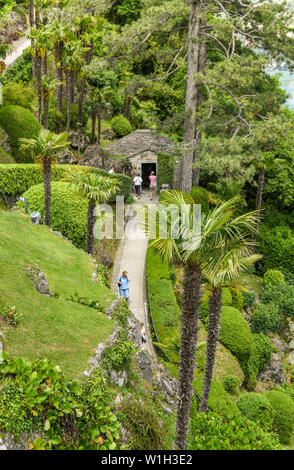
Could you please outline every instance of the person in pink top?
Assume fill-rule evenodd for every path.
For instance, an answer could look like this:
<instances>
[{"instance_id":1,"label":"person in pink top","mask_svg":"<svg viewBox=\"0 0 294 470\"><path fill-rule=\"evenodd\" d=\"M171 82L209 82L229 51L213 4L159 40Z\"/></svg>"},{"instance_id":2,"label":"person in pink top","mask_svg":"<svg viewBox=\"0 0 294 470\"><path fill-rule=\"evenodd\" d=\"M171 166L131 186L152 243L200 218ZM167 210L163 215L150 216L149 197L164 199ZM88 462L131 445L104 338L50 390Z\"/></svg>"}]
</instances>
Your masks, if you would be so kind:
<instances>
[{"instance_id":1,"label":"person in pink top","mask_svg":"<svg viewBox=\"0 0 294 470\"><path fill-rule=\"evenodd\" d=\"M156 196L156 191L157 183L156 174L155 176L154 171L152 171L149 177L150 183L150 199L152 200L154 194L154 199Z\"/></svg>"}]
</instances>

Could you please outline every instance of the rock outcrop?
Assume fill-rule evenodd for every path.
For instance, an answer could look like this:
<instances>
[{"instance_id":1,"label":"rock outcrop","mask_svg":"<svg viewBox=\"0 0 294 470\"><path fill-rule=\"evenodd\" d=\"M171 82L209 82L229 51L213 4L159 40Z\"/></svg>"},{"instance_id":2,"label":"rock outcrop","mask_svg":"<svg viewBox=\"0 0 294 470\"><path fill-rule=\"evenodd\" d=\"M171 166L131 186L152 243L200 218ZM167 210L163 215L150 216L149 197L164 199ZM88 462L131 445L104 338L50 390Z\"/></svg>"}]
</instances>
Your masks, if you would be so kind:
<instances>
[{"instance_id":1,"label":"rock outcrop","mask_svg":"<svg viewBox=\"0 0 294 470\"><path fill-rule=\"evenodd\" d=\"M37 291L41 294L49 296L52 296L49 289L49 284L44 275L37 264L35 264L34 267L26 267L27 273L28 271L29 276L35 287Z\"/></svg>"},{"instance_id":2,"label":"rock outcrop","mask_svg":"<svg viewBox=\"0 0 294 470\"><path fill-rule=\"evenodd\" d=\"M104 169L108 171L113 167L116 173L122 173L124 169L124 161L120 159L111 157L105 152L101 146L97 144L93 144L88 146L86 150L80 163L83 164L87 164L94 167Z\"/></svg>"}]
</instances>

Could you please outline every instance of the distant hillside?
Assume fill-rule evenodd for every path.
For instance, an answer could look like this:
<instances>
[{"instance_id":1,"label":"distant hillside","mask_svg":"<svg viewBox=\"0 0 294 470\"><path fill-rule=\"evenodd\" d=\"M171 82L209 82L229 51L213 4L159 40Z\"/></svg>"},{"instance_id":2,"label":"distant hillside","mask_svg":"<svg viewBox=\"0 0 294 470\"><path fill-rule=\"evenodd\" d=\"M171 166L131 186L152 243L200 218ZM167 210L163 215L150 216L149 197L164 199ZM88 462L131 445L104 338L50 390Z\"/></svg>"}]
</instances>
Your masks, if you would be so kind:
<instances>
[{"instance_id":1,"label":"distant hillside","mask_svg":"<svg viewBox=\"0 0 294 470\"><path fill-rule=\"evenodd\" d=\"M58 364L69 377L79 377L86 367L94 349L99 342L105 341L112 331L113 323L103 313L67 299L76 292L79 296L98 301L106 309L115 297L110 290L91 281L93 270L91 258L79 250L69 245L66 241L54 234L45 226L36 226L31 223L28 216L8 212L0 211L0 313L6 307L15 306L23 315L18 326L13 328L0 318L0 329L5 335L4 349L14 356L23 356L33 359L48 357ZM37 263L49 282L50 290L53 294L60 294L58 298L41 295L34 287L24 267Z\"/></svg>"}]
</instances>

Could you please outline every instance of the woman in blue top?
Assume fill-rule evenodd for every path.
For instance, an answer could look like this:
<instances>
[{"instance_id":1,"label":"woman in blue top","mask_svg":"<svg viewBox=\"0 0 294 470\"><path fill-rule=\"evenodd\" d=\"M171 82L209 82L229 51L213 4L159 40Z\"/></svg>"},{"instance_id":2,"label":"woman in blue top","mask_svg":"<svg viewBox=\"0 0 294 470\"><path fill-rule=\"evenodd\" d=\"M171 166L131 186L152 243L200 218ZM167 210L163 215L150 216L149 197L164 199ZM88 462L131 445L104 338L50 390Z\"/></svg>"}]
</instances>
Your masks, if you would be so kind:
<instances>
[{"instance_id":1,"label":"woman in blue top","mask_svg":"<svg viewBox=\"0 0 294 470\"><path fill-rule=\"evenodd\" d=\"M120 296L128 302L129 298L129 285L130 279L129 279L126 271L123 271L121 276L117 279L117 281L119 288Z\"/></svg>"}]
</instances>

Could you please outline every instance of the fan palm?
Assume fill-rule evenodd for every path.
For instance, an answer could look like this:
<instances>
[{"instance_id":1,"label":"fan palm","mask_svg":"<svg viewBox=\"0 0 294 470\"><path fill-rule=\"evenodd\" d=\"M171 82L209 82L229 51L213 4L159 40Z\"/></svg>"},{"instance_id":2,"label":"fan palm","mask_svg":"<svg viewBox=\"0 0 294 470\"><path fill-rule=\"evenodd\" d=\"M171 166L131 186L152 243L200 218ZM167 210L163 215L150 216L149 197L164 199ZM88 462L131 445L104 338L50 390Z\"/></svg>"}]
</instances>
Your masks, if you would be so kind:
<instances>
[{"instance_id":1,"label":"fan palm","mask_svg":"<svg viewBox=\"0 0 294 470\"><path fill-rule=\"evenodd\" d=\"M86 252L92 255L94 246L94 226L95 222L94 211L96 205L100 203L106 203L118 191L119 183L117 179L83 170L84 171L74 171L70 170L69 177L70 182L80 194L87 198L89 202L88 209L87 237L86 240Z\"/></svg>"},{"instance_id":2,"label":"fan palm","mask_svg":"<svg viewBox=\"0 0 294 470\"><path fill-rule=\"evenodd\" d=\"M201 215L198 229L194 227L195 218L194 201L188 193L177 191L164 191L161 198L161 204L157 207L149 207L151 214L146 224L146 214L141 222L149 236L152 231L154 240L151 244L158 253L169 260L179 260L185 265L184 286L181 323L181 337L178 393L179 397L177 416L175 447L185 450L193 389L192 385L194 374L199 310L201 298L202 269L212 259L218 260L216 255L224 242L237 234L246 223L240 216L239 225L232 218L232 212L241 199L238 197L226 202L208 213ZM158 220L166 220L166 231L164 236L160 236ZM159 217L152 216L153 211L159 211Z\"/></svg>"},{"instance_id":3,"label":"fan palm","mask_svg":"<svg viewBox=\"0 0 294 470\"><path fill-rule=\"evenodd\" d=\"M239 280L242 273L247 267L252 265L262 257L260 255L251 253L251 249L254 244L251 240L252 235L258 215L254 212L246 214L246 218L243 222L247 220L248 228L247 232L242 228L240 235L235 235L228 243L224 243L220 250L215 250L216 256L209 261L203 268L203 273L210 283L211 291L209 301L209 317L207 343L206 359L202 395L199 409L199 413L207 411L207 405L211 386L220 326L220 319L222 304L222 288ZM235 224L238 225L237 219Z\"/></svg>"},{"instance_id":4,"label":"fan palm","mask_svg":"<svg viewBox=\"0 0 294 470\"><path fill-rule=\"evenodd\" d=\"M58 135L51 132L46 129L41 129L39 135L35 138L23 138L19 139L21 143L20 150L28 150L35 157L38 162L42 163L43 170L44 192L44 200L45 222L46 225L50 226L51 195L51 183L52 163L56 158L55 153L68 146L69 142L67 140L68 134L65 132Z\"/></svg>"}]
</instances>

